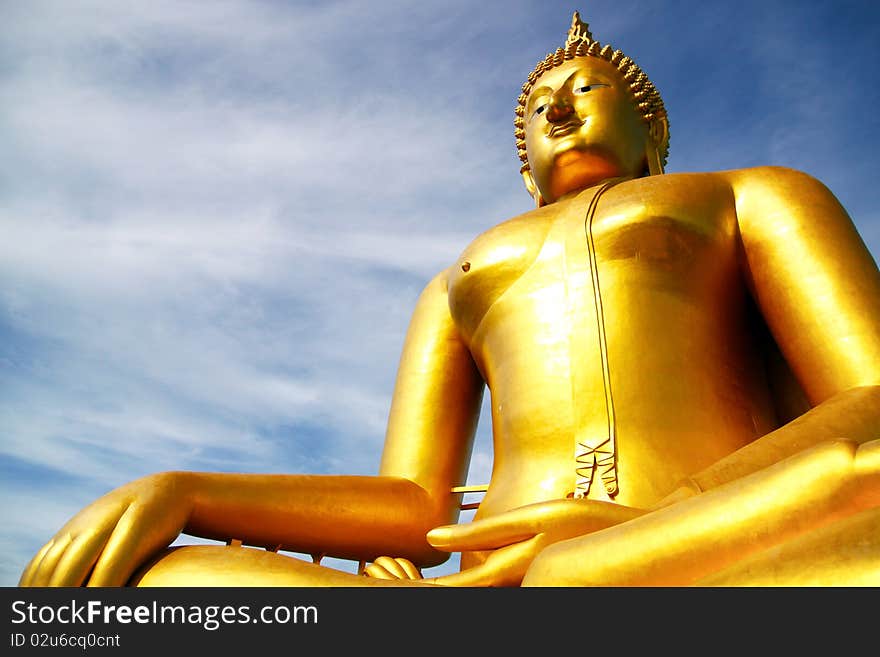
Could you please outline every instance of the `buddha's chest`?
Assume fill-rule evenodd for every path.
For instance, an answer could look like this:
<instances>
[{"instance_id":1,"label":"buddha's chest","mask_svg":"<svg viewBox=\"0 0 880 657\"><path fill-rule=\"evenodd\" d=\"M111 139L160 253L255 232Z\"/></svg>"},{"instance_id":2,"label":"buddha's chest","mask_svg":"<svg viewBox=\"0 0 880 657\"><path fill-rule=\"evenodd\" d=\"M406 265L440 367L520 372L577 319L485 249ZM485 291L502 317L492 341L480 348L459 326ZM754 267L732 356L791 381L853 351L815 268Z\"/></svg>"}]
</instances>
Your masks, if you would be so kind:
<instances>
[{"instance_id":1,"label":"buddha's chest","mask_svg":"<svg viewBox=\"0 0 880 657\"><path fill-rule=\"evenodd\" d=\"M591 308L599 301L618 314L628 310L618 306L636 291L642 299L646 294L712 298L714 288L726 287L736 275L735 219L733 213L706 194L614 194L614 189L596 202L589 191L568 201L517 218L483 234L462 253L450 277L449 299L452 316L466 340L474 336L496 303L506 306L505 316L542 315L564 324L571 310L586 301Z\"/></svg>"}]
</instances>

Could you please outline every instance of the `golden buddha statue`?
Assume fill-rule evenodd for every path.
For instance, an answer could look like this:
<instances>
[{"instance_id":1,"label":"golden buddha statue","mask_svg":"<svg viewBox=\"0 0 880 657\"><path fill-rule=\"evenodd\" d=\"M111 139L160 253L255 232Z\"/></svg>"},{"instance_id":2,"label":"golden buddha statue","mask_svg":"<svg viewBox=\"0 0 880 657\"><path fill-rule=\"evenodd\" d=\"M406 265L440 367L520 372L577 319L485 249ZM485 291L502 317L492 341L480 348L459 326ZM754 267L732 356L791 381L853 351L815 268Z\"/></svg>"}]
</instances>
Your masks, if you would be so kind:
<instances>
[{"instance_id":1,"label":"golden buddha statue","mask_svg":"<svg viewBox=\"0 0 880 657\"><path fill-rule=\"evenodd\" d=\"M565 45L540 62L523 87L514 120L523 178L538 207L485 231L428 284L417 303L404 346L378 476L160 473L115 489L80 512L33 558L21 578L21 585L443 585L458 586L575 585L879 585L880 570L880 273L844 209L822 183L793 169L765 167L709 173L664 174L669 132L663 101L645 74L621 52L599 44L576 13ZM490 389L495 460L490 483L472 523L455 525L484 387ZM346 573L280 553L278 549L371 562L362 574ZM422 580L419 568L442 563L451 552L461 552L461 572ZM182 532L230 543L165 548Z\"/></svg>"}]
</instances>

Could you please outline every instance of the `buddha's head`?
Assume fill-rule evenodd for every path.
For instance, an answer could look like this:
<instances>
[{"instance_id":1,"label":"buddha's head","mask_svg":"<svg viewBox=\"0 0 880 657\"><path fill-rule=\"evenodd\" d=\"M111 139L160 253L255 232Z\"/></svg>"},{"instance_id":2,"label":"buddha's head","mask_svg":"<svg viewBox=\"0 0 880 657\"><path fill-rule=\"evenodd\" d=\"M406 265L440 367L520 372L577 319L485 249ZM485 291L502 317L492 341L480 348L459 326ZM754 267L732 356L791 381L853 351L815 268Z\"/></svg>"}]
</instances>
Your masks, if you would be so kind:
<instances>
[{"instance_id":1,"label":"buddha's head","mask_svg":"<svg viewBox=\"0 0 880 657\"><path fill-rule=\"evenodd\" d=\"M620 51L601 45L593 39L588 27L575 12L565 45L538 63L523 86L516 110L515 133L522 174L527 188L538 206L554 202L566 194L582 190L605 179L623 176L636 177L662 173L667 158L669 138L668 121L662 99L653 84L635 63Z\"/></svg>"}]
</instances>

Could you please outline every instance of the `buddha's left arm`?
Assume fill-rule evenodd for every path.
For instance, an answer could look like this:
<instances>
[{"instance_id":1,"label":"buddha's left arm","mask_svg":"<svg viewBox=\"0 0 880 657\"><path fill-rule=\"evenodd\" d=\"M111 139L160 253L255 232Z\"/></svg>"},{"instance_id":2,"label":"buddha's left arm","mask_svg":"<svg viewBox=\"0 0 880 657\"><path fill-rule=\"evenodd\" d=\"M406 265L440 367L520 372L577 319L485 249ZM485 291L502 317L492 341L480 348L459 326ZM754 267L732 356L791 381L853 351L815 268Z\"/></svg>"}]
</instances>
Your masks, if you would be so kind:
<instances>
[{"instance_id":1,"label":"buddha's left arm","mask_svg":"<svg viewBox=\"0 0 880 657\"><path fill-rule=\"evenodd\" d=\"M703 491L752 473L823 441L842 438L861 443L880 437L880 272L844 208L823 184L802 172L776 167L765 167L729 173L739 226L743 275L766 322L813 408L802 416L755 441L690 478Z\"/></svg>"}]
</instances>

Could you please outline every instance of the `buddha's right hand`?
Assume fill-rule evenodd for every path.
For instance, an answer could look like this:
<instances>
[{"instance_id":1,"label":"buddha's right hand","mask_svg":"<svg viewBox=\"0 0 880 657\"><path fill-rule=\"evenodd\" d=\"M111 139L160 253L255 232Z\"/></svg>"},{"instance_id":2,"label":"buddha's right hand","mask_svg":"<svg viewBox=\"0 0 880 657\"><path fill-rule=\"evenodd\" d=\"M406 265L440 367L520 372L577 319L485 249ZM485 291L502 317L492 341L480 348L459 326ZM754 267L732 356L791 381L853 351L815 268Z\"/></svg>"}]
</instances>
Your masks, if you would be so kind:
<instances>
[{"instance_id":1,"label":"buddha's right hand","mask_svg":"<svg viewBox=\"0 0 880 657\"><path fill-rule=\"evenodd\" d=\"M123 586L139 566L156 552L173 542L187 523L192 507L192 490L185 472L166 472L141 478L106 494L82 510L63 526L59 531L32 559L21 576L19 586Z\"/></svg>"}]
</instances>

